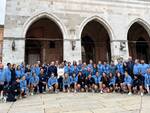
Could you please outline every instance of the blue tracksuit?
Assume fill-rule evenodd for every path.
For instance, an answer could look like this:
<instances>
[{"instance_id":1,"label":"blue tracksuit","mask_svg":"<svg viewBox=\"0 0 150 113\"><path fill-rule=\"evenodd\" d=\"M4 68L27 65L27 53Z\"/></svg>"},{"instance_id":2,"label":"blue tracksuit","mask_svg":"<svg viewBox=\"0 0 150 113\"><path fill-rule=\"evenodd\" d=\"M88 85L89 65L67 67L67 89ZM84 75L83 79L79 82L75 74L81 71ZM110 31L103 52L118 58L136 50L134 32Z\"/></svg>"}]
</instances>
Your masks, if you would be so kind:
<instances>
[{"instance_id":1,"label":"blue tracksuit","mask_svg":"<svg viewBox=\"0 0 150 113\"><path fill-rule=\"evenodd\" d=\"M36 85L39 83L39 77L37 76L33 77L35 76L32 76L29 81L29 84Z\"/></svg>"},{"instance_id":2,"label":"blue tracksuit","mask_svg":"<svg viewBox=\"0 0 150 113\"><path fill-rule=\"evenodd\" d=\"M38 77L40 73L40 67L35 67L35 72Z\"/></svg>"},{"instance_id":3,"label":"blue tracksuit","mask_svg":"<svg viewBox=\"0 0 150 113\"><path fill-rule=\"evenodd\" d=\"M64 68L64 72L69 74L69 76L71 76L73 72L73 66L65 66Z\"/></svg>"},{"instance_id":4,"label":"blue tracksuit","mask_svg":"<svg viewBox=\"0 0 150 113\"><path fill-rule=\"evenodd\" d=\"M73 84L77 83L78 79L78 76L72 77L74 76L70 76L70 85Z\"/></svg>"},{"instance_id":5,"label":"blue tracksuit","mask_svg":"<svg viewBox=\"0 0 150 113\"><path fill-rule=\"evenodd\" d=\"M114 75L113 77L109 79L109 85L115 85L116 79L116 77Z\"/></svg>"},{"instance_id":6,"label":"blue tracksuit","mask_svg":"<svg viewBox=\"0 0 150 113\"><path fill-rule=\"evenodd\" d=\"M119 64L116 65L117 69L117 71L121 73L122 75L124 72L123 65L119 63Z\"/></svg>"},{"instance_id":7,"label":"blue tracksuit","mask_svg":"<svg viewBox=\"0 0 150 113\"><path fill-rule=\"evenodd\" d=\"M149 66L147 65L149 64L140 64L140 71L143 76L145 75Z\"/></svg>"},{"instance_id":8,"label":"blue tracksuit","mask_svg":"<svg viewBox=\"0 0 150 113\"><path fill-rule=\"evenodd\" d=\"M125 75L124 80L124 82L127 86L128 84L132 85L132 79L130 75L129 75L126 77Z\"/></svg>"},{"instance_id":9,"label":"blue tracksuit","mask_svg":"<svg viewBox=\"0 0 150 113\"><path fill-rule=\"evenodd\" d=\"M57 78L55 77L50 77L48 80L48 88L53 86L54 84L58 83Z\"/></svg>"},{"instance_id":10,"label":"blue tracksuit","mask_svg":"<svg viewBox=\"0 0 150 113\"><path fill-rule=\"evenodd\" d=\"M73 66L73 73L75 73L77 75L79 71L79 69L77 67Z\"/></svg>"},{"instance_id":11,"label":"blue tracksuit","mask_svg":"<svg viewBox=\"0 0 150 113\"><path fill-rule=\"evenodd\" d=\"M20 89L25 91L26 93L27 89L27 81L25 80L20 80Z\"/></svg>"},{"instance_id":12,"label":"blue tracksuit","mask_svg":"<svg viewBox=\"0 0 150 113\"><path fill-rule=\"evenodd\" d=\"M6 67L4 70L5 78L5 80L8 84L11 80L11 69L10 71L9 67Z\"/></svg>"},{"instance_id":13,"label":"blue tracksuit","mask_svg":"<svg viewBox=\"0 0 150 113\"><path fill-rule=\"evenodd\" d=\"M145 82L144 80L145 84L145 87L150 86L150 74L146 73L144 76L145 78Z\"/></svg>"},{"instance_id":14,"label":"blue tracksuit","mask_svg":"<svg viewBox=\"0 0 150 113\"><path fill-rule=\"evenodd\" d=\"M15 71L16 75L17 78L21 78L23 75L21 71L22 70L17 70Z\"/></svg>"},{"instance_id":15,"label":"blue tracksuit","mask_svg":"<svg viewBox=\"0 0 150 113\"><path fill-rule=\"evenodd\" d=\"M27 83L28 86L29 82L29 81L32 76L30 72L29 76L26 72L25 74L25 76Z\"/></svg>"},{"instance_id":16,"label":"blue tracksuit","mask_svg":"<svg viewBox=\"0 0 150 113\"><path fill-rule=\"evenodd\" d=\"M5 82L5 78L4 71L3 69L0 69L0 82L4 82L3 83Z\"/></svg>"},{"instance_id":17,"label":"blue tracksuit","mask_svg":"<svg viewBox=\"0 0 150 113\"><path fill-rule=\"evenodd\" d=\"M63 90L65 87L66 86L70 87L70 78L68 77L66 78L64 78L63 81Z\"/></svg>"},{"instance_id":18,"label":"blue tracksuit","mask_svg":"<svg viewBox=\"0 0 150 113\"><path fill-rule=\"evenodd\" d=\"M140 72L140 64L134 64L133 69L133 73L134 75L138 75Z\"/></svg>"},{"instance_id":19,"label":"blue tracksuit","mask_svg":"<svg viewBox=\"0 0 150 113\"><path fill-rule=\"evenodd\" d=\"M93 77L95 81L95 84L99 84L101 80L101 76L98 76L94 75Z\"/></svg>"},{"instance_id":20,"label":"blue tracksuit","mask_svg":"<svg viewBox=\"0 0 150 113\"><path fill-rule=\"evenodd\" d=\"M87 69L90 69L86 71L88 71L88 74L93 72L93 65L92 64L88 64L87 67ZM89 72L89 70L90 70L90 71Z\"/></svg>"},{"instance_id":21,"label":"blue tracksuit","mask_svg":"<svg viewBox=\"0 0 150 113\"><path fill-rule=\"evenodd\" d=\"M110 72L110 67L107 63L107 65L103 65L103 72L105 72L107 74L111 73Z\"/></svg>"},{"instance_id":22,"label":"blue tracksuit","mask_svg":"<svg viewBox=\"0 0 150 113\"><path fill-rule=\"evenodd\" d=\"M100 74L101 76L103 72L103 65L101 64L99 64L97 65L98 71Z\"/></svg>"}]
</instances>

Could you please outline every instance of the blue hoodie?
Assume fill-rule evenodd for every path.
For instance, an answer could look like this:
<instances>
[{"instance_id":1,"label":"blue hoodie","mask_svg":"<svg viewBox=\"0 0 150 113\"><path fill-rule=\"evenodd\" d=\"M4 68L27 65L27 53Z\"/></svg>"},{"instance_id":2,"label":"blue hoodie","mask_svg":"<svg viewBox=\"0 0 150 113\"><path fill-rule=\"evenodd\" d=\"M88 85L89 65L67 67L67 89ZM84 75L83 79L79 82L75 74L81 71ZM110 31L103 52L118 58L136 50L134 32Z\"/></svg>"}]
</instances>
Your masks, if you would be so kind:
<instances>
[{"instance_id":1,"label":"blue hoodie","mask_svg":"<svg viewBox=\"0 0 150 113\"><path fill-rule=\"evenodd\" d=\"M51 86L55 84L58 83L58 81L56 77L50 77L48 80L48 87L53 87Z\"/></svg>"},{"instance_id":2,"label":"blue hoodie","mask_svg":"<svg viewBox=\"0 0 150 113\"><path fill-rule=\"evenodd\" d=\"M140 64L134 64L133 69L133 73L134 75L138 75L140 71Z\"/></svg>"},{"instance_id":3,"label":"blue hoodie","mask_svg":"<svg viewBox=\"0 0 150 113\"><path fill-rule=\"evenodd\" d=\"M126 76L125 75L124 82L126 84L130 84L131 86L132 82L132 79L130 75Z\"/></svg>"},{"instance_id":4,"label":"blue hoodie","mask_svg":"<svg viewBox=\"0 0 150 113\"><path fill-rule=\"evenodd\" d=\"M114 75L113 77L109 79L109 85L115 85L116 79L116 77Z\"/></svg>"},{"instance_id":5,"label":"blue hoodie","mask_svg":"<svg viewBox=\"0 0 150 113\"><path fill-rule=\"evenodd\" d=\"M3 69L0 69L0 82L5 82L5 78L4 71Z\"/></svg>"},{"instance_id":6,"label":"blue hoodie","mask_svg":"<svg viewBox=\"0 0 150 113\"><path fill-rule=\"evenodd\" d=\"M5 79L8 84L11 80L11 69L10 71L9 67L7 67L4 69Z\"/></svg>"},{"instance_id":7,"label":"blue hoodie","mask_svg":"<svg viewBox=\"0 0 150 113\"><path fill-rule=\"evenodd\" d=\"M63 88L64 90L65 86L68 86L69 88L70 84L70 78L68 77L66 78L64 78L63 81Z\"/></svg>"},{"instance_id":8,"label":"blue hoodie","mask_svg":"<svg viewBox=\"0 0 150 113\"><path fill-rule=\"evenodd\" d=\"M20 80L20 88L22 89L26 89L27 87L27 81L25 80Z\"/></svg>"},{"instance_id":9,"label":"blue hoodie","mask_svg":"<svg viewBox=\"0 0 150 113\"><path fill-rule=\"evenodd\" d=\"M29 81L29 84L36 85L39 83L39 77L37 76L33 77L35 76L32 76Z\"/></svg>"},{"instance_id":10,"label":"blue hoodie","mask_svg":"<svg viewBox=\"0 0 150 113\"><path fill-rule=\"evenodd\" d=\"M142 75L144 76L146 73L149 66L147 65L149 64L140 64L140 70Z\"/></svg>"},{"instance_id":11,"label":"blue hoodie","mask_svg":"<svg viewBox=\"0 0 150 113\"><path fill-rule=\"evenodd\" d=\"M98 76L94 75L93 77L95 81L95 84L99 84L101 80L101 76Z\"/></svg>"},{"instance_id":12,"label":"blue hoodie","mask_svg":"<svg viewBox=\"0 0 150 113\"><path fill-rule=\"evenodd\" d=\"M23 75L21 71L22 70L17 70L15 71L16 75L17 78L21 78Z\"/></svg>"},{"instance_id":13,"label":"blue hoodie","mask_svg":"<svg viewBox=\"0 0 150 113\"><path fill-rule=\"evenodd\" d=\"M150 74L146 73L144 76L145 78L145 82L144 80L145 83L145 87L147 87L147 85L150 86Z\"/></svg>"},{"instance_id":14,"label":"blue hoodie","mask_svg":"<svg viewBox=\"0 0 150 113\"><path fill-rule=\"evenodd\" d=\"M78 79L78 76L72 77L74 76L70 76L70 85L73 84L77 83Z\"/></svg>"}]
</instances>

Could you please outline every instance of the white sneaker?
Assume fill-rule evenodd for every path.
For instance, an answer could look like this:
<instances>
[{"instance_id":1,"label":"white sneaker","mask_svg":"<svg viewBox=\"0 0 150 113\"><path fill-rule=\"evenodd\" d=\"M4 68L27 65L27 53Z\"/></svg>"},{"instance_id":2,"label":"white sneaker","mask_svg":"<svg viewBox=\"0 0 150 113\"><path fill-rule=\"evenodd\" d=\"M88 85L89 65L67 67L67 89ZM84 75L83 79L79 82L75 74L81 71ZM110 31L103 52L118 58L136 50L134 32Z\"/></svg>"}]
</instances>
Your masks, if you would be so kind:
<instances>
[{"instance_id":1,"label":"white sneaker","mask_svg":"<svg viewBox=\"0 0 150 113\"><path fill-rule=\"evenodd\" d=\"M142 96L145 94L141 93L141 97Z\"/></svg>"},{"instance_id":2,"label":"white sneaker","mask_svg":"<svg viewBox=\"0 0 150 113\"><path fill-rule=\"evenodd\" d=\"M131 93L130 91L128 94L129 96L133 94Z\"/></svg>"},{"instance_id":3,"label":"white sneaker","mask_svg":"<svg viewBox=\"0 0 150 113\"><path fill-rule=\"evenodd\" d=\"M58 92L56 89L55 91L56 95Z\"/></svg>"},{"instance_id":4,"label":"white sneaker","mask_svg":"<svg viewBox=\"0 0 150 113\"><path fill-rule=\"evenodd\" d=\"M103 91L101 89L100 93L103 94Z\"/></svg>"},{"instance_id":5,"label":"white sneaker","mask_svg":"<svg viewBox=\"0 0 150 113\"><path fill-rule=\"evenodd\" d=\"M35 94L31 93L31 97L32 96Z\"/></svg>"},{"instance_id":6,"label":"white sneaker","mask_svg":"<svg viewBox=\"0 0 150 113\"><path fill-rule=\"evenodd\" d=\"M74 93L77 93L76 89L75 91L74 89Z\"/></svg>"}]
</instances>

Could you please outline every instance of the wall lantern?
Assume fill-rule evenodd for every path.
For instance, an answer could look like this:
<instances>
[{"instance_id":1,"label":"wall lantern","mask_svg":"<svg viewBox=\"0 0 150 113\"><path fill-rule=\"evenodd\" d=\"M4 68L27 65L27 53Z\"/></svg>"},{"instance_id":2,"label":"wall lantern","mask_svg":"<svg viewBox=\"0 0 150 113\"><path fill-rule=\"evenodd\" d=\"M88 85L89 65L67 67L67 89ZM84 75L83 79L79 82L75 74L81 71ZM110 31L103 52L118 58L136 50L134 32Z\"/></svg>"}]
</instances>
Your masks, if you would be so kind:
<instances>
[{"instance_id":1,"label":"wall lantern","mask_svg":"<svg viewBox=\"0 0 150 113\"><path fill-rule=\"evenodd\" d=\"M72 46L72 50L75 50L76 45L76 41L74 40L71 41Z\"/></svg>"},{"instance_id":2,"label":"wall lantern","mask_svg":"<svg viewBox=\"0 0 150 113\"><path fill-rule=\"evenodd\" d=\"M15 41L13 39L12 46L12 50L15 51Z\"/></svg>"}]
</instances>

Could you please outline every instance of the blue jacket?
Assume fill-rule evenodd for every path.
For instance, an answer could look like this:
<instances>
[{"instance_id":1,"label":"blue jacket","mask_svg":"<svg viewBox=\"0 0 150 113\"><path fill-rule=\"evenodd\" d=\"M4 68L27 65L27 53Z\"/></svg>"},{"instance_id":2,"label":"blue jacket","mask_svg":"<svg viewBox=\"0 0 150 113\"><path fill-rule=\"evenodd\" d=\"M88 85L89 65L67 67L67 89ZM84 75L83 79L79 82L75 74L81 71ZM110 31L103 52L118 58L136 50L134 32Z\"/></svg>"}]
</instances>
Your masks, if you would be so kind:
<instances>
[{"instance_id":1,"label":"blue jacket","mask_svg":"<svg viewBox=\"0 0 150 113\"><path fill-rule=\"evenodd\" d=\"M94 75L93 77L95 81L95 84L99 84L101 80L101 76L98 76Z\"/></svg>"},{"instance_id":2,"label":"blue jacket","mask_svg":"<svg viewBox=\"0 0 150 113\"><path fill-rule=\"evenodd\" d=\"M72 77L71 75L70 78L70 84L77 83L78 79L78 76Z\"/></svg>"},{"instance_id":3,"label":"blue jacket","mask_svg":"<svg viewBox=\"0 0 150 113\"><path fill-rule=\"evenodd\" d=\"M128 84L132 84L132 79L130 75L129 75L126 77L125 75L124 79L124 83Z\"/></svg>"},{"instance_id":4,"label":"blue jacket","mask_svg":"<svg viewBox=\"0 0 150 113\"><path fill-rule=\"evenodd\" d=\"M115 85L116 81L116 77L114 75L113 77L109 79L109 85Z\"/></svg>"},{"instance_id":5,"label":"blue jacket","mask_svg":"<svg viewBox=\"0 0 150 113\"><path fill-rule=\"evenodd\" d=\"M117 67L117 71L121 73L122 75L124 72L123 65L121 64L117 64L116 67Z\"/></svg>"},{"instance_id":6,"label":"blue jacket","mask_svg":"<svg viewBox=\"0 0 150 113\"><path fill-rule=\"evenodd\" d=\"M17 78L21 78L23 75L21 71L22 70L17 70L15 71L16 75Z\"/></svg>"},{"instance_id":7,"label":"blue jacket","mask_svg":"<svg viewBox=\"0 0 150 113\"><path fill-rule=\"evenodd\" d=\"M35 72L38 77L40 73L40 67L35 67Z\"/></svg>"},{"instance_id":8,"label":"blue jacket","mask_svg":"<svg viewBox=\"0 0 150 113\"><path fill-rule=\"evenodd\" d=\"M135 75L139 74L140 70L140 64L134 64L133 69L133 74Z\"/></svg>"},{"instance_id":9,"label":"blue jacket","mask_svg":"<svg viewBox=\"0 0 150 113\"><path fill-rule=\"evenodd\" d=\"M98 71L100 74L101 76L103 72L103 65L101 64L99 64L97 65Z\"/></svg>"},{"instance_id":10,"label":"blue jacket","mask_svg":"<svg viewBox=\"0 0 150 113\"><path fill-rule=\"evenodd\" d=\"M145 78L145 82L144 80L145 84L145 88L147 85L150 86L150 74L146 73L144 76Z\"/></svg>"},{"instance_id":11,"label":"blue jacket","mask_svg":"<svg viewBox=\"0 0 150 113\"><path fill-rule=\"evenodd\" d=\"M103 72L105 72L107 74L111 73L110 72L110 67L107 63L107 65L103 65Z\"/></svg>"},{"instance_id":12,"label":"blue jacket","mask_svg":"<svg viewBox=\"0 0 150 113\"><path fill-rule=\"evenodd\" d=\"M11 80L11 71L7 66L4 70L5 77L5 81L9 83Z\"/></svg>"},{"instance_id":13,"label":"blue jacket","mask_svg":"<svg viewBox=\"0 0 150 113\"><path fill-rule=\"evenodd\" d=\"M78 74L79 70L76 66L76 69L74 66L73 68L73 72L77 74L76 75Z\"/></svg>"},{"instance_id":14,"label":"blue jacket","mask_svg":"<svg viewBox=\"0 0 150 113\"><path fill-rule=\"evenodd\" d=\"M63 88L65 88L65 86L68 86L69 88L70 84L70 78L68 77L65 79L64 77L63 82Z\"/></svg>"},{"instance_id":15,"label":"blue jacket","mask_svg":"<svg viewBox=\"0 0 150 113\"><path fill-rule=\"evenodd\" d=\"M21 89L24 88L22 89L27 88L27 81L25 80L20 80L20 87Z\"/></svg>"},{"instance_id":16,"label":"blue jacket","mask_svg":"<svg viewBox=\"0 0 150 113\"><path fill-rule=\"evenodd\" d=\"M5 78L4 71L3 69L0 69L0 82L5 82Z\"/></svg>"},{"instance_id":17,"label":"blue jacket","mask_svg":"<svg viewBox=\"0 0 150 113\"><path fill-rule=\"evenodd\" d=\"M64 72L69 74L70 76L73 72L73 66L68 67L70 66L65 66L64 68Z\"/></svg>"},{"instance_id":18,"label":"blue jacket","mask_svg":"<svg viewBox=\"0 0 150 113\"><path fill-rule=\"evenodd\" d=\"M32 76L30 72L29 76L26 72L25 75L27 81L28 83L30 79Z\"/></svg>"},{"instance_id":19,"label":"blue jacket","mask_svg":"<svg viewBox=\"0 0 150 113\"><path fill-rule=\"evenodd\" d=\"M29 84L36 85L39 83L39 77L37 76L34 77L32 76L29 81Z\"/></svg>"},{"instance_id":20,"label":"blue jacket","mask_svg":"<svg viewBox=\"0 0 150 113\"><path fill-rule=\"evenodd\" d=\"M149 64L140 64L140 70L142 75L144 76L146 73L149 66L147 65Z\"/></svg>"},{"instance_id":21,"label":"blue jacket","mask_svg":"<svg viewBox=\"0 0 150 113\"><path fill-rule=\"evenodd\" d=\"M58 81L56 77L50 77L48 80L48 87L50 87L55 84L59 82Z\"/></svg>"}]
</instances>

